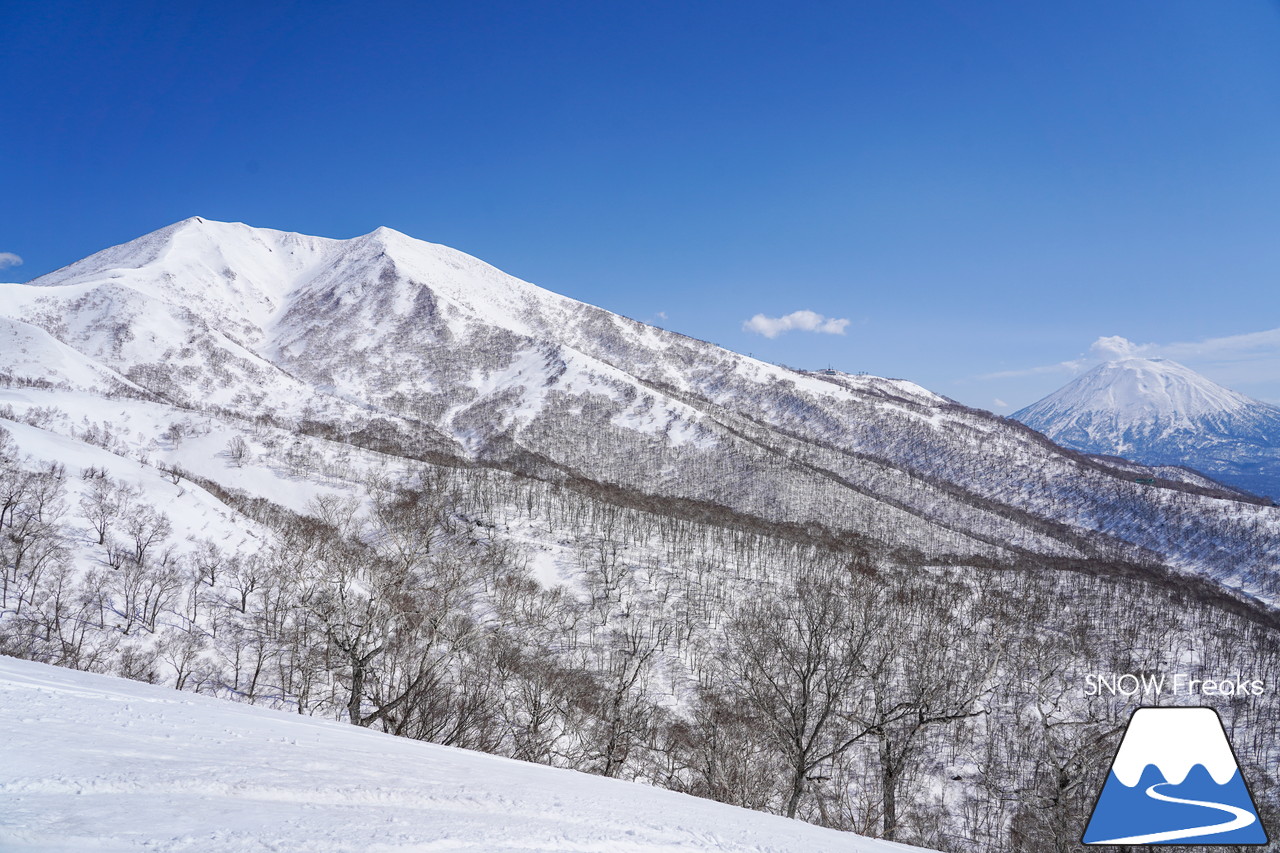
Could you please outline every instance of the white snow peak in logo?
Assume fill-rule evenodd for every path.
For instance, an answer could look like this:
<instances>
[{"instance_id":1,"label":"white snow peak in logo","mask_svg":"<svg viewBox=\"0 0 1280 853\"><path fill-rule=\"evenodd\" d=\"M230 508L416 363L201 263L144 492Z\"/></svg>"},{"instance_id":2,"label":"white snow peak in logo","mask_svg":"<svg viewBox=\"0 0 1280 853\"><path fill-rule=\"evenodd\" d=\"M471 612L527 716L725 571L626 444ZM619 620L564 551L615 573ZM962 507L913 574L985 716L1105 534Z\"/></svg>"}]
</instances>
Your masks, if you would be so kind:
<instances>
[{"instance_id":1,"label":"white snow peak in logo","mask_svg":"<svg viewBox=\"0 0 1280 853\"><path fill-rule=\"evenodd\" d=\"M1263 845L1269 842L1217 712L1208 707L1138 708L1131 719L1081 842L1088 845Z\"/></svg>"}]
</instances>

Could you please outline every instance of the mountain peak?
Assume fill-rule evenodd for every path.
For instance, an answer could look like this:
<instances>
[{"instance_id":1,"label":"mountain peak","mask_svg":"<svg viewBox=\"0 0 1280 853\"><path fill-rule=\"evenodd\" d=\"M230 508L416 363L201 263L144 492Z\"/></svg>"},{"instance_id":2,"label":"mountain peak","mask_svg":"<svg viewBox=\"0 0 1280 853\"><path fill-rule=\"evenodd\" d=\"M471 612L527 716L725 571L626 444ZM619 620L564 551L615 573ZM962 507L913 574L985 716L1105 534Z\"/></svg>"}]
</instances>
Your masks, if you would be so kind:
<instances>
[{"instance_id":1,"label":"mountain peak","mask_svg":"<svg viewBox=\"0 0 1280 853\"><path fill-rule=\"evenodd\" d=\"M1100 364L1047 397L1015 414L1019 420L1057 418L1066 415L1077 416L1086 412L1099 416L1116 417L1128 423L1186 423L1197 419L1242 411L1260 403L1220 385L1177 362L1162 358L1128 358Z\"/></svg>"},{"instance_id":2,"label":"mountain peak","mask_svg":"<svg viewBox=\"0 0 1280 853\"><path fill-rule=\"evenodd\" d=\"M1179 465L1194 468L1226 483L1258 494L1280 494L1280 409L1224 387L1177 362L1162 358L1128 358L1101 364L1042 399L1012 416L1067 447L1090 453L1120 456L1148 465Z\"/></svg>"}]
</instances>

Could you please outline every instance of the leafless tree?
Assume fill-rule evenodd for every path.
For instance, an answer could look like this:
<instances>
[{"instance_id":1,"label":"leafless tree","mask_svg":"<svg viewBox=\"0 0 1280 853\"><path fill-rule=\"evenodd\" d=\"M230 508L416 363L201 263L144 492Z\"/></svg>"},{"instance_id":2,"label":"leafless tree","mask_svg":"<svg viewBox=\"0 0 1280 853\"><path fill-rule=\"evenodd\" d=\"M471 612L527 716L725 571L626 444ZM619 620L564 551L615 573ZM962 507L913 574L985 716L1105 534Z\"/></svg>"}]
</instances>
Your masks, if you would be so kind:
<instances>
[{"instance_id":1,"label":"leafless tree","mask_svg":"<svg viewBox=\"0 0 1280 853\"><path fill-rule=\"evenodd\" d=\"M726 669L743 701L757 713L771 734L785 765L787 780L783 813L795 818L809 783L814 781L824 764L839 756L867 734L867 726L850 725L845 710L862 689L867 678L867 653L883 628L876 603L841 567L825 564L798 567L793 580L776 595L749 604L726 628Z\"/></svg>"},{"instance_id":2,"label":"leafless tree","mask_svg":"<svg viewBox=\"0 0 1280 853\"><path fill-rule=\"evenodd\" d=\"M249 447L248 443L243 436L237 434L228 441L225 448L225 452L228 458L238 467L242 466L248 457L249 453Z\"/></svg>"}]
</instances>

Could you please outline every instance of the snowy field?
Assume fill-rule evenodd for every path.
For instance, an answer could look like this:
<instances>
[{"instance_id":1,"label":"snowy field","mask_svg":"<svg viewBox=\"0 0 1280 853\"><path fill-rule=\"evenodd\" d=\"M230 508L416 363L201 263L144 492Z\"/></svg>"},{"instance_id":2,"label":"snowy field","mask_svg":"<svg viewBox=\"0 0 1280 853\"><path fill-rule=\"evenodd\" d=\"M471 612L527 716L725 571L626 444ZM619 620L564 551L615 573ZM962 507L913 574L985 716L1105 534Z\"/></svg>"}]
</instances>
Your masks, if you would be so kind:
<instances>
[{"instance_id":1,"label":"snowy field","mask_svg":"<svg viewBox=\"0 0 1280 853\"><path fill-rule=\"evenodd\" d=\"M620 851L854 851L884 853L919 849L859 837L649 787L403 739L343 724L238 704L114 678L0 657L0 851L307 851Z\"/></svg>"}]
</instances>

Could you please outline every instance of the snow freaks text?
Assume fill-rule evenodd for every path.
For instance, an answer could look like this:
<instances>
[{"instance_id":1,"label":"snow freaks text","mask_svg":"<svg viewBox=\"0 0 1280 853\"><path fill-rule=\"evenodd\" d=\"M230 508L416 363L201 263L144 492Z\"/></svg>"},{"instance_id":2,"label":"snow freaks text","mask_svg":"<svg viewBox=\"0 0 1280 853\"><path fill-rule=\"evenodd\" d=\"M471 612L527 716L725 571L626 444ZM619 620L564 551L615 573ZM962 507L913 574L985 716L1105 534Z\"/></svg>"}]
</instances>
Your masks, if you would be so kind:
<instances>
[{"instance_id":1,"label":"snow freaks text","mask_svg":"<svg viewBox=\"0 0 1280 853\"><path fill-rule=\"evenodd\" d=\"M1085 676L1083 690L1084 696L1120 696L1129 697L1140 696L1261 696L1267 692L1267 685L1263 679L1247 679L1240 675L1218 678L1199 678L1183 673L1173 675L1153 673L1132 673L1114 674L1092 673Z\"/></svg>"}]
</instances>

